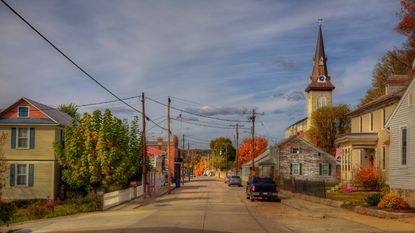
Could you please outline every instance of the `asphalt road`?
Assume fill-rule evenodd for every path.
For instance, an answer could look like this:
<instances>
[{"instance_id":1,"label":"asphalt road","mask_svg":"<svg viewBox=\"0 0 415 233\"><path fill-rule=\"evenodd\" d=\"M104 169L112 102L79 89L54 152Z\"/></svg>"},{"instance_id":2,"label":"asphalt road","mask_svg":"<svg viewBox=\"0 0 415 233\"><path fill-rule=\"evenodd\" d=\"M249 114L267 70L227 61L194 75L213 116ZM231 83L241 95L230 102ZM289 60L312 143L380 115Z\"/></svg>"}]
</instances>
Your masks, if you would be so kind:
<instances>
[{"instance_id":1,"label":"asphalt road","mask_svg":"<svg viewBox=\"0 0 415 233\"><path fill-rule=\"evenodd\" d=\"M246 200L242 187L229 187L215 178L203 177L195 180L170 193L144 203L136 200L108 211L76 215L32 222L13 226L14 229L18 228L23 232L125 232L156 233L188 233L192 232L213 233L267 233L276 232L280 233L291 232L357 232L361 233L376 232L386 232L364 224L338 217L333 217L327 211L331 212L335 209L327 209L317 206L310 212L305 209L292 207L282 203L257 201L253 202Z\"/></svg>"}]
</instances>

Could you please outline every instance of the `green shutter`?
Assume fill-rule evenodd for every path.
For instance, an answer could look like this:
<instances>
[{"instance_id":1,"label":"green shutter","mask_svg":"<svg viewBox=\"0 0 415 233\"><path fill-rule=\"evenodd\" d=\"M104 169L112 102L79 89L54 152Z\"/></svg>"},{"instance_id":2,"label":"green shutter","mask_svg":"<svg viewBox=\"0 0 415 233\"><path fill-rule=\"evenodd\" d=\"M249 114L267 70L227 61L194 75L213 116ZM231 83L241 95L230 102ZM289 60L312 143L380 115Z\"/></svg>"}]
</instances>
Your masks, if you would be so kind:
<instances>
[{"instance_id":1,"label":"green shutter","mask_svg":"<svg viewBox=\"0 0 415 233\"><path fill-rule=\"evenodd\" d=\"M319 167L319 174L321 177L322 173L322 164L320 162Z\"/></svg>"},{"instance_id":2,"label":"green shutter","mask_svg":"<svg viewBox=\"0 0 415 233\"><path fill-rule=\"evenodd\" d=\"M329 176L333 175L332 174L332 166L330 162L329 164Z\"/></svg>"},{"instance_id":3,"label":"green shutter","mask_svg":"<svg viewBox=\"0 0 415 233\"><path fill-rule=\"evenodd\" d=\"M302 163L300 163L300 175L302 175Z\"/></svg>"},{"instance_id":4,"label":"green shutter","mask_svg":"<svg viewBox=\"0 0 415 233\"><path fill-rule=\"evenodd\" d=\"M11 187L15 186L15 182L16 168L15 164L10 164L10 187Z\"/></svg>"},{"instance_id":5,"label":"green shutter","mask_svg":"<svg viewBox=\"0 0 415 233\"><path fill-rule=\"evenodd\" d=\"M12 129L11 134L11 148L14 149L16 148L16 135L17 137L16 132L16 128L12 128L11 131Z\"/></svg>"},{"instance_id":6,"label":"green shutter","mask_svg":"<svg viewBox=\"0 0 415 233\"><path fill-rule=\"evenodd\" d=\"M28 185L29 187L33 187L34 183L34 164L29 164L29 172L28 176L29 174Z\"/></svg>"},{"instance_id":7,"label":"green shutter","mask_svg":"<svg viewBox=\"0 0 415 233\"><path fill-rule=\"evenodd\" d=\"M35 128L30 128L30 149L34 149L35 147Z\"/></svg>"}]
</instances>

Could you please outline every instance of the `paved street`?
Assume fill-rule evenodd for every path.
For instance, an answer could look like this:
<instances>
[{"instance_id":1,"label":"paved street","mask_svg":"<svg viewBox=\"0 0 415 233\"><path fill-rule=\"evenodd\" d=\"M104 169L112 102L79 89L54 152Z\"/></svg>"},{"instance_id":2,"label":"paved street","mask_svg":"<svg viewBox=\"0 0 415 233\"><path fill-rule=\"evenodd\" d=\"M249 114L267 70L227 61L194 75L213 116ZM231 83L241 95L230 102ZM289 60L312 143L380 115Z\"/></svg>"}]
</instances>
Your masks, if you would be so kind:
<instances>
[{"instance_id":1,"label":"paved street","mask_svg":"<svg viewBox=\"0 0 415 233\"><path fill-rule=\"evenodd\" d=\"M71 216L39 221L13 226L14 229L23 229L19 232L106 232L181 233L194 232L217 233L237 232L241 233L294 232L393 232L392 228L388 230L380 223L387 221L385 225L396 224L400 225L399 232L415 232L415 225L408 223L378 219L354 214L349 211L306 202L296 199L285 198L282 203L277 203L257 201L253 202L246 200L243 192L244 188L234 187L229 187L213 178L203 177L195 180L176 190L172 194L159 197L150 202L144 203L137 200L108 211ZM361 223L363 219L365 224Z\"/></svg>"}]
</instances>

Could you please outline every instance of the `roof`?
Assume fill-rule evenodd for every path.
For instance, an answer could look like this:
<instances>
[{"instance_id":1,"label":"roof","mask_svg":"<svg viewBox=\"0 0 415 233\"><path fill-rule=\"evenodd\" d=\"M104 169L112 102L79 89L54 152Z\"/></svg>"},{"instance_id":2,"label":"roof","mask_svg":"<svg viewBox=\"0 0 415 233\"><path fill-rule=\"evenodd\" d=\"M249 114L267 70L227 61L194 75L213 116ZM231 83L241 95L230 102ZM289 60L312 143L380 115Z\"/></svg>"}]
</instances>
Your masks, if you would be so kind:
<instances>
[{"instance_id":1,"label":"roof","mask_svg":"<svg viewBox=\"0 0 415 233\"><path fill-rule=\"evenodd\" d=\"M409 93L415 84L415 77L411 82L409 86L408 87L402 95L399 102L397 106L392 113L385 125L386 127L390 127L390 124L392 120L395 116L397 112L400 108L405 98ZM415 58L414 60L414 71L415 69Z\"/></svg>"},{"instance_id":2,"label":"roof","mask_svg":"<svg viewBox=\"0 0 415 233\"><path fill-rule=\"evenodd\" d=\"M294 135L281 141L277 143L278 148L279 147L295 139L297 139L305 144L306 144L322 154L331 158L334 160L335 160L334 156L330 154L318 147L310 143L304 139L297 135Z\"/></svg>"},{"instance_id":3,"label":"roof","mask_svg":"<svg viewBox=\"0 0 415 233\"><path fill-rule=\"evenodd\" d=\"M307 120L309 118L307 117L304 118L292 124L285 129L288 129L293 126L303 122Z\"/></svg>"},{"instance_id":4,"label":"roof","mask_svg":"<svg viewBox=\"0 0 415 233\"><path fill-rule=\"evenodd\" d=\"M313 69L312 74L310 77L309 84L305 90L307 92L311 91L312 90L326 90L330 91L336 88L334 86L331 82L331 78L328 74L327 65L327 58L325 54L322 28L322 24L320 23L319 25L317 41L315 53L313 60ZM326 77L324 81L319 81L319 77L323 75Z\"/></svg>"},{"instance_id":5,"label":"roof","mask_svg":"<svg viewBox=\"0 0 415 233\"><path fill-rule=\"evenodd\" d=\"M406 89L407 88L404 88L396 92L386 95L381 96L361 106L349 113L347 114L351 117L361 115L368 112L382 108L386 106L388 106L398 102L404 94Z\"/></svg>"},{"instance_id":6,"label":"roof","mask_svg":"<svg viewBox=\"0 0 415 233\"><path fill-rule=\"evenodd\" d=\"M65 126L70 124L73 118L66 113L62 112L55 108L48 106L27 98L23 97L11 105L0 112L0 115L8 110L12 107L16 105L19 101L23 100L27 102L36 108L41 112L45 114L48 118L20 118L22 119L14 118L1 118L0 123L7 124L56 124Z\"/></svg>"},{"instance_id":7,"label":"roof","mask_svg":"<svg viewBox=\"0 0 415 233\"><path fill-rule=\"evenodd\" d=\"M152 148L147 148L148 157L149 156L153 156L157 157L159 156L166 155L166 152L165 151L159 150Z\"/></svg>"},{"instance_id":8,"label":"roof","mask_svg":"<svg viewBox=\"0 0 415 233\"><path fill-rule=\"evenodd\" d=\"M334 141L339 144L341 143L348 142L360 142L364 141L367 142L377 142L378 138L378 134L376 133L349 133L341 135Z\"/></svg>"}]
</instances>

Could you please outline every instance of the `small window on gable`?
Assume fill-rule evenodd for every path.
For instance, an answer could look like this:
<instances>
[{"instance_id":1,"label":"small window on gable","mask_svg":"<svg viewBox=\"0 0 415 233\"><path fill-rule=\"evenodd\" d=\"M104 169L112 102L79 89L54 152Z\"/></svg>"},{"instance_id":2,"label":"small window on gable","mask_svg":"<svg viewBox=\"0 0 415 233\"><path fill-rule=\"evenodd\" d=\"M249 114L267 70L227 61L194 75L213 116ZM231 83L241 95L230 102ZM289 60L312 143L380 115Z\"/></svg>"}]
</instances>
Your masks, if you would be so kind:
<instances>
[{"instance_id":1,"label":"small window on gable","mask_svg":"<svg viewBox=\"0 0 415 233\"><path fill-rule=\"evenodd\" d=\"M302 150L300 150L302 149L298 147L294 147L291 149L291 153L298 154L300 154Z\"/></svg>"},{"instance_id":2,"label":"small window on gable","mask_svg":"<svg viewBox=\"0 0 415 233\"><path fill-rule=\"evenodd\" d=\"M29 106L19 106L18 109L18 117L21 117L26 118L24 117L29 117Z\"/></svg>"}]
</instances>

